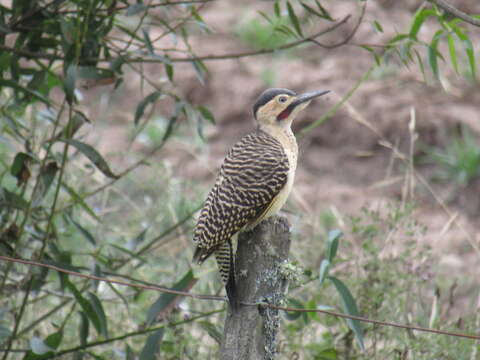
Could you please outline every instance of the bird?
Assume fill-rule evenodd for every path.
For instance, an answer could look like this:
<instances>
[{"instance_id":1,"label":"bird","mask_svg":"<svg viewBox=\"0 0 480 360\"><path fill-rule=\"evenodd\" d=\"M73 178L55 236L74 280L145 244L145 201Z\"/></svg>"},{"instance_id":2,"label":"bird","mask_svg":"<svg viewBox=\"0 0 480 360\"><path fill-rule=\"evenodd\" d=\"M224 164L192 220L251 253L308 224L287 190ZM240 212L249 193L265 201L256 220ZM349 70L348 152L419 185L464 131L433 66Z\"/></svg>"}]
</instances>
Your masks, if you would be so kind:
<instances>
[{"instance_id":1,"label":"bird","mask_svg":"<svg viewBox=\"0 0 480 360\"><path fill-rule=\"evenodd\" d=\"M298 95L292 90L281 88L271 88L264 91L253 105L253 113L257 126L255 130L242 138L229 150L221 166L214 185L208 194L199 214L193 233L193 240L196 245L192 262L201 264L214 253L225 288L232 313L236 312L239 306L234 267L234 245L239 232L251 230L263 220L277 213L285 203L293 186L298 154L298 147L296 139L291 128L292 123L300 111L307 107L312 99L327 94L329 90L308 92Z\"/></svg>"}]
</instances>

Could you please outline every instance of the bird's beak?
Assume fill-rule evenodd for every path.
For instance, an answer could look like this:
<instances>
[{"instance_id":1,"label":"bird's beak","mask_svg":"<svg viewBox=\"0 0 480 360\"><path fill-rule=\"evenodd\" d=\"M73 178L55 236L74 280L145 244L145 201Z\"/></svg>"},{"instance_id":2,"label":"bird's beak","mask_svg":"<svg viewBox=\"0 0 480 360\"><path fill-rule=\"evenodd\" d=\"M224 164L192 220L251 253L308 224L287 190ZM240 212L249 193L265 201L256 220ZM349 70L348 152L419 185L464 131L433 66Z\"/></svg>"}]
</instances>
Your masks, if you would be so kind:
<instances>
[{"instance_id":1,"label":"bird's beak","mask_svg":"<svg viewBox=\"0 0 480 360\"><path fill-rule=\"evenodd\" d=\"M289 105L293 108L301 104L309 101L316 97L318 97L326 94L330 92L330 90L326 90L324 91L314 91L305 93L300 95Z\"/></svg>"}]
</instances>

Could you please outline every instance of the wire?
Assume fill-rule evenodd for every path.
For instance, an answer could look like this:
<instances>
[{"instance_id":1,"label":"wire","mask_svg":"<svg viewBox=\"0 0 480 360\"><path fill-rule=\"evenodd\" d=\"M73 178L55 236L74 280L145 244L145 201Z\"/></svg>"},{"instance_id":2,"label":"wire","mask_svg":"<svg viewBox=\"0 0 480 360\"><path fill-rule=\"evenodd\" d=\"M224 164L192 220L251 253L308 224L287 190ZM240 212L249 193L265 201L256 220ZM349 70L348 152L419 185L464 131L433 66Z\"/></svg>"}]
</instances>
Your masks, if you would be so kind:
<instances>
[{"instance_id":1,"label":"wire","mask_svg":"<svg viewBox=\"0 0 480 360\"><path fill-rule=\"evenodd\" d=\"M183 291L175 290L165 287L153 285L134 284L93 275L88 275L65 269L55 265L43 263L36 261L17 258L13 258L0 255L0 260L34 266L46 268L78 277L94 280L107 282L129 287L151 290L193 298L203 300L226 301L226 297L209 295L197 294ZM464 338L476 340L480 340L480 335L476 335L439 330L411 325L400 324L396 323L376 320L363 317L344 314L331 311L316 309L307 309L286 307L265 303L243 303L243 305L264 307L291 312L308 312L321 313L332 316L385 326L393 327L448 336Z\"/></svg>"}]
</instances>

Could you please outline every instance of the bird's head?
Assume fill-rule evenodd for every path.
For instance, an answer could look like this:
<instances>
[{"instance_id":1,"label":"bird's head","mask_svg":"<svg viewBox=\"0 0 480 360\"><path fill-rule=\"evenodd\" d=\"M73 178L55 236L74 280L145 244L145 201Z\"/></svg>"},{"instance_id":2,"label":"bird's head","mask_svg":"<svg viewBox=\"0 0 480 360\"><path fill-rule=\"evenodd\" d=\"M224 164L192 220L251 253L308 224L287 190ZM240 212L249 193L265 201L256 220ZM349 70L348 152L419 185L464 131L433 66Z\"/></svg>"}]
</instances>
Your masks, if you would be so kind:
<instances>
[{"instance_id":1,"label":"bird's head","mask_svg":"<svg viewBox=\"0 0 480 360\"><path fill-rule=\"evenodd\" d=\"M292 122L299 112L307 106L313 98L326 94L330 91L313 91L298 95L294 92L290 90L281 88L272 88L264 91L253 106L254 115L260 127L267 126L272 126L284 128L289 128Z\"/></svg>"}]
</instances>

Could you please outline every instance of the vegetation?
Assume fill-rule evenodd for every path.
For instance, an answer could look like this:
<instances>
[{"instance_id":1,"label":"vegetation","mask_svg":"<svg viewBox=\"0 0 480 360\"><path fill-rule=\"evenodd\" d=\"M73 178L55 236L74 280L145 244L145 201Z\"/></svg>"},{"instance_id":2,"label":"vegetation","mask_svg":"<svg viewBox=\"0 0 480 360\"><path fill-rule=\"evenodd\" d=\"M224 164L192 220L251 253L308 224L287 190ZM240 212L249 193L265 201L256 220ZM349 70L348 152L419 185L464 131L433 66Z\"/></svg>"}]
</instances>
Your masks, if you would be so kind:
<instances>
[{"instance_id":1,"label":"vegetation","mask_svg":"<svg viewBox=\"0 0 480 360\"><path fill-rule=\"evenodd\" d=\"M65 358L84 359L209 359L216 355L226 309L224 302L191 298L100 281L98 277L147 286L156 285L203 294L218 294L221 290L213 262L199 269L191 267L191 229L207 188L190 176L178 177L176 168L183 166L177 150L182 149L203 166L208 162L208 135L215 125L214 109L195 102L182 85L186 72L194 72L200 88L215 69L211 60L244 58L245 62L262 53L273 57L289 49L295 59L297 51L332 50L350 43L371 53L373 68L407 65L420 68L425 82L437 88L448 83L447 71L451 69L474 87L478 78L476 50L467 27L479 20L476 16L459 17L443 8L441 0L422 5L412 16L410 28L378 47L349 41L368 14L367 1L350 0L358 8L354 18L335 19L331 14L337 5L326 1L273 1L253 19L216 30L238 35L251 50L200 56L202 42L215 35L215 24L204 20L202 11L216 5L215 0L164 1L80 0L52 1L13 0L10 5L0 5L0 266L0 360ZM474 300L468 300L460 316L449 316L455 284L448 278L430 289L429 247L417 244L418 235L429 231L416 220L415 196L378 208L367 206L355 214L310 214L293 233L299 244L292 256L301 273L298 283L291 286L288 306L312 309L332 309L379 320L411 324L471 334L479 332L479 317ZM413 332L310 313L286 313L279 358L331 359L354 358L474 359L479 350L474 340ZM466 129L450 143L430 155L447 180L465 185L480 175L479 147ZM301 134L306 135L333 115L369 76L365 76L321 119ZM103 104L121 98L117 103L127 121L111 122ZM98 138L106 133L113 142L117 125L127 129L114 152ZM421 30L429 20L437 29L431 38L423 38ZM37 261L51 268L11 262L15 258ZM308 238L323 246L312 254L311 246L300 245ZM412 155L403 157L406 177L413 166ZM322 36L332 33L342 41L323 44ZM96 276L84 279L55 269ZM265 71L265 83L275 83L275 78ZM448 306L440 321L439 302ZM371 21L378 32L384 31L381 22ZM134 94L140 97L134 106L127 100ZM338 32L350 20L350 31Z\"/></svg>"}]
</instances>

